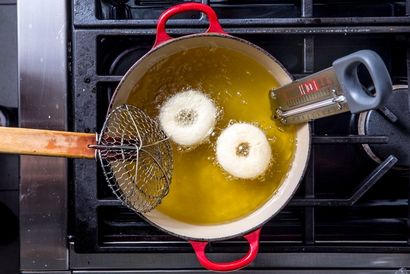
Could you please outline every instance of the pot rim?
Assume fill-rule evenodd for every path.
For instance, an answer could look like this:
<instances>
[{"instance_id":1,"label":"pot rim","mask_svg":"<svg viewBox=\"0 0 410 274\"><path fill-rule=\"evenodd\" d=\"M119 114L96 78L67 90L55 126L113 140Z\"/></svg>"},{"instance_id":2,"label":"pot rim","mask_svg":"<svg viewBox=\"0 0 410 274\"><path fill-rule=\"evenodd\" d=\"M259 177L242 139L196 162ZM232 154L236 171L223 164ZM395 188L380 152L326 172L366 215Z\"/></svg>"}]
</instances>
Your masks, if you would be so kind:
<instances>
[{"instance_id":1,"label":"pot rim","mask_svg":"<svg viewBox=\"0 0 410 274\"><path fill-rule=\"evenodd\" d=\"M121 79L114 93L109 105L108 112L111 110L113 105L117 99L119 91L122 90L122 86L126 83L128 77L133 71L142 62L152 54L174 43L179 42L193 38L204 37L202 38L213 37L217 37L234 40L252 47L259 51L278 65L289 78L291 82L294 78L279 61L264 49L244 39L224 33L196 33L194 34L186 35L168 40L153 48L144 55L131 66ZM268 217L258 224L249 229L222 237L211 238L203 237L192 237L176 233L170 230L166 229L152 221L148 217L141 213L137 213L143 220L160 230L169 234L185 240L204 241L219 241L233 238L245 235L261 227L278 214L289 202L299 187L307 168L311 151L311 128L309 123L307 123L307 133L308 137L307 144L307 156L303 166L303 169L300 177L291 192L279 208ZM212 226L212 224L208 225L197 225L203 227ZM281 185L285 183L286 177L281 184ZM272 199L271 198L264 203L265 204ZM238 219L247 218L245 216ZM280 195L286 195L284 193Z\"/></svg>"}]
</instances>

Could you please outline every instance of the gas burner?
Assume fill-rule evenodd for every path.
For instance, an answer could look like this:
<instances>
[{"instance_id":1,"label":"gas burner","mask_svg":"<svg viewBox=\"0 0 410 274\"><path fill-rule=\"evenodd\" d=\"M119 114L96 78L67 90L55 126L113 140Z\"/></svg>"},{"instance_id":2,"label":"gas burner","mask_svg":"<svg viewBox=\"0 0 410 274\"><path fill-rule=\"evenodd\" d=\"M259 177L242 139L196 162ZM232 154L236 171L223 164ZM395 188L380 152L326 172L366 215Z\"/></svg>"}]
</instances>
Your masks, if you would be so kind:
<instances>
[{"instance_id":1,"label":"gas burner","mask_svg":"<svg viewBox=\"0 0 410 274\"><path fill-rule=\"evenodd\" d=\"M408 95L408 85L395 85L393 88L393 93L384 107L378 110L373 110L359 114L358 131L360 135L379 135L388 136L389 140L387 144L363 144L363 148L370 158L379 163L390 155L392 154L399 159L397 164L400 169L408 169L410 166L410 109Z\"/></svg>"},{"instance_id":2,"label":"gas burner","mask_svg":"<svg viewBox=\"0 0 410 274\"><path fill-rule=\"evenodd\" d=\"M106 0L107 3L111 5L110 10L110 18L115 19L131 19L132 17L131 11L129 6L127 3L130 1L128 0Z\"/></svg>"},{"instance_id":3,"label":"gas burner","mask_svg":"<svg viewBox=\"0 0 410 274\"><path fill-rule=\"evenodd\" d=\"M116 75L124 75L133 64L142 57L145 53L149 51L151 49L148 47L143 47L139 46L137 47L133 47L124 51L115 58L109 68L109 74Z\"/></svg>"}]
</instances>

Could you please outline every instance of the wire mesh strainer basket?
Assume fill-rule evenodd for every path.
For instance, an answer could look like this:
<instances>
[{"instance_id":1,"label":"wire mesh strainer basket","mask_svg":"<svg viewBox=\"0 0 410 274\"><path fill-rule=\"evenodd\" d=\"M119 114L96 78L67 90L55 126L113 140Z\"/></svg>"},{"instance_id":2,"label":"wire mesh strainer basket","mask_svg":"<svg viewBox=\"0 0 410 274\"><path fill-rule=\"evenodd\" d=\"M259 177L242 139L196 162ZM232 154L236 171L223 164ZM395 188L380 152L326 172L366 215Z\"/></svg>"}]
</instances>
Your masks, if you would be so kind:
<instances>
[{"instance_id":1,"label":"wire mesh strainer basket","mask_svg":"<svg viewBox=\"0 0 410 274\"><path fill-rule=\"evenodd\" d=\"M121 105L115 109L108 115L98 139L97 145L93 146L97 149L97 154L107 181L114 194L128 207L138 212L147 212L155 208L168 193L171 180L173 164L172 163L172 150L167 137L157 122L148 116L141 110L136 107L128 105Z\"/></svg>"}]
</instances>

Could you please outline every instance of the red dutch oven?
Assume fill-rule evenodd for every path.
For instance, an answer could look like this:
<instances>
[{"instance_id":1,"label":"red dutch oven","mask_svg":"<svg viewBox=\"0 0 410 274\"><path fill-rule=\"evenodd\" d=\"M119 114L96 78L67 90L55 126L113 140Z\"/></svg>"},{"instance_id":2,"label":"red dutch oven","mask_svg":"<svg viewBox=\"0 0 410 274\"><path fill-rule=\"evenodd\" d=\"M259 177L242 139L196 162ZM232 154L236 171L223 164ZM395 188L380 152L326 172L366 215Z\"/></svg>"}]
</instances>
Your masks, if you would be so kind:
<instances>
[{"instance_id":1,"label":"red dutch oven","mask_svg":"<svg viewBox=\"0 0 410 274\"><path fill-rule=\"evenodd\" d=\"M156 210L141 215L150 223L168 233L188 240L192 246L201 265L210 270L217 271L232 271L240 269L250 264L257 256L259 245L259 238L262 225L278 213L290 199L296 190L304 172L308 158L310 145L310 134L309 127L306 123L300 125L297 130L296 137L297 142L294 159L288 175L279 188L276 194L271 197L264 205L249 215L237 220L222 224L212 225L197 225L183 222L172 218ZM259 47L245 40L226 34L219 23L216 14L212 8L206 5L197 3L184 3L170 8L161 15L158 21L156 39L153 48L130 68L120 83L111 102L110 110L126 102L134 87L147 71L154 65L169 56L177 54L191 48L208 46L219 47L240 52L246 55L259 63L278 81L279 85L289 84L292 80L290 75L279 62L268 53ZM209 27L205 33L189 35L177 38L170 37L166 32L166 21L176 14L188 11L197 11L205 13L209 21ZM249 242L249 250L243 258L230 262L214 262L207 258L205 251L208 241L217 241L242 236Z\"/></svg>"}]
</instances>

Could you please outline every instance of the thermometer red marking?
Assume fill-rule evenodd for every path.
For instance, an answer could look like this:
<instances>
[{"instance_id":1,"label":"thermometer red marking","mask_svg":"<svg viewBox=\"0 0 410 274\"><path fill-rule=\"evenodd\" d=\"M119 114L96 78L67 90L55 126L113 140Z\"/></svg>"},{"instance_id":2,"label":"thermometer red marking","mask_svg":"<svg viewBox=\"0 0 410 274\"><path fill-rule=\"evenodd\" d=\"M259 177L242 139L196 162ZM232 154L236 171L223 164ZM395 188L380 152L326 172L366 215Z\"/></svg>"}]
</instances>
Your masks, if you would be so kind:
<instances>
[{"instance_id":1,"label":"thermometer red marking","mask_svg":"<svg viewBox=\"0 0 410 274\"><path fill-rule=\"evenodd\" d=\"M315 92L317 92L319 90L318 85L315 79L310 81L306 82L299 85L299 90L301 95L309 94Z\"/></svg>"}]
</instances>

